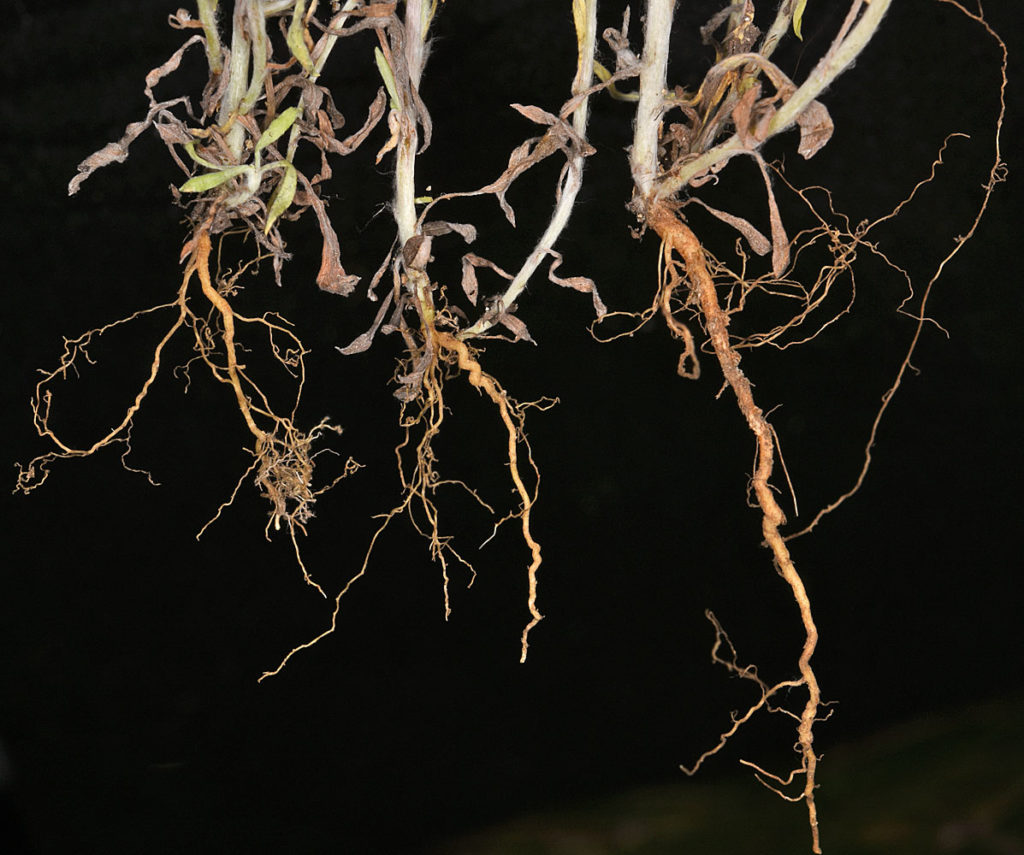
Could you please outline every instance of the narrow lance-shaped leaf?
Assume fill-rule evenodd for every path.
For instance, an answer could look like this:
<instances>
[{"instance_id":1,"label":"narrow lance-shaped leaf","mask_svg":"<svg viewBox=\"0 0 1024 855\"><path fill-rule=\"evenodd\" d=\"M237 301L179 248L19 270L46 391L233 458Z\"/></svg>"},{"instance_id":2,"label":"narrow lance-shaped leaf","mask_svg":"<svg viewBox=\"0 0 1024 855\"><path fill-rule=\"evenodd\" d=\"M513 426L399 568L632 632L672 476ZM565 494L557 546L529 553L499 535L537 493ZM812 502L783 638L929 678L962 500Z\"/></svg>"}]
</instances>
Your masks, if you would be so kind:
<instances>
[{"instance_id":1,"label":"narrow lance-shaped leaf","mask_svg":"<svg viewBox=\"0 0 1024 855\"><path fill-rule=\"evenodd\" d=\"M257 153L273 143L288 131L297 118L300 112L297 107L290 107L283 111L275 118L261 135L255 147Z\"/></svg>"},{"instance_id":2,"label":"narrow lance-shaped leaf","mask_svg":"<svg viewBox=\"0 0 1024 855\"><path fill-rule=\"evenodd\" d=\"M374 52L375 60L380 74L390 97L390 106L392 110L400 110L400 100L398 96L397 87L393 73L383 53L379 47L375 47Z\"/></svg>"},{"instance_id":3,"label":"narrow lance-shaped leaf","mask_svg":"<svg viewBox=\"0 0 1024 855\"><path fill-rule=\"evenodd\" d=\"M273 193L268 206L268 216L264 231L265 236L276 221L290 206L295 196L297 184L297 171L292 164L285 162L285 172Z\"/></svg>"},{"instance_id":4,"label":"narrow lance-shaped leaf","mask_svg":"<svg viewBox=\"0 0 1024 855\"><path fill-rule=\"evenodd\" d=\"M198 193L213 189L252 169L250 165L242 165L219 170L211 173L207 173L193 177L180 186L179 191L187 193L191 192Z\"/></svg>"},{"instance_id":5,"label":"narrow lance-shaped leaf","mask_svg":"<svg viewBox=\"0 0 1024 855\"><path fill-rule=\"evenodd\" d=\"M807 0L798 0L793 13L792 24L794 33L802 42L802 35L801 31L803 14Z\"/></svg>"},{"instance_id":6,"label":"narrow lance-shaped leaf","mask_svg":"<svg viewBox=\"0 0 1024 855\"><path fill-rule=\"evenodd\" d=\"M287 32L286 42L289 48L302 67L311 77L315 77L315 71L311 57L305 42L305 31L303 23L303 18L306 4L305 0L297 0L291 22Z\"/></svg>"},{"instance_id":7,"label":"narrow lance-shaped leaf","mask_svg":"<svg viewBox=\"0 0 1024 855\"><path fill-rule=\"evenodd\" d=\"M196 144L194 140L185 144L184 147L189 156L196 162L211 169L220 169L222 165L210 161L203 158L196 153Z\"/></svg>"},{"instance_id":8,"label":"narrow lance-shaped leaf","mask_svg":"<svg viewBox=\"0 0 1024 855\"><path fill-rule=\"evenodd\" d=\"M595 59L594 64L594 72L601 82L607 84L607 91L610 97L616 100L635 102L639 100L639 92L626 92L618 88L614 82L609 82L614 75L603 65Z\"/></svg>"}]
</instances>

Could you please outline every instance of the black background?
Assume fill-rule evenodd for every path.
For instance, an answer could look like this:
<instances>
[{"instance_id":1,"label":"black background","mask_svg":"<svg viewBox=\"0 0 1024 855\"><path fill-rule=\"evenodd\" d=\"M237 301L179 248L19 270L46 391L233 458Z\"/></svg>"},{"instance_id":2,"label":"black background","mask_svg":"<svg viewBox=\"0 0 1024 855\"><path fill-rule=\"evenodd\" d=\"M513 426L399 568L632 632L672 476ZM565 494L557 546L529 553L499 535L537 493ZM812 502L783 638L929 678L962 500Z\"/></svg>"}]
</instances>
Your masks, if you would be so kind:
<instances>
[{"instance_id":1,"label":"black background","mask_svg":"<svg viewBox=\"0 0 1024 855\"><path fill-rule=\"evenodd\" d=\"M228 395L196 370L190 390L166 373L136 420L131 465L148 469L161 487L121 468L114 451L59 465L37 493L5 499L0 735L7 747L11 839L33 852L416 851L445 835L541 805L675 777L749 696L707 661L711 633L702 611L714 608L741 652L771 680L793 676L802 636L796 609L759 544L759 516L743 504L753 445L710 360L696 383L674 376L678 347L656 322L632 339L599 346L589 337L590 299L537 278L518 311L540 345L489 345L484 364L521 400L557 394L562 404L527 424L543 480L533 528L544 549L538 625L526 665L518 664L528 555L510 525L479 553L489 522L455 492L441 505L446 526L479 573L471 589L461 568L452 569L452 617L444 622L440 571L406 521L398 520L343 603L338 630L260 686L255 678L326 625L330 606L303 583L286 538L262 539L266 511L248 488L198 544L194 537L247 466L246 434ZM926 329L915 365L882 426L865 489L794 548L823 636L815 661L825 696L839 702L818 743L831 746L910 715L1013 694L1021 689L1017 599L1021 293L1015 252L1020 211L1014 160L1020 125L1012 92L1003 153L1011 168L973 240L946 269L929 309L950 335ZM142 78L182 41L163 21L173 3L37 3L21 0L7 19L3 48L4 449L11 464L41 452L28 405L36 368L55 365L62 338L174 297L184 230L167 188L182 179L153 132L139 138L127 163L99 171L72 200L64 192L77 163L145 113ZM771 143L796 183L827 183L854 222L886 213L927 173L946 133L972 134L951 143L940 177L877 241L921 286L972 220L993 155L999 51L983 32L947 6L919 1L895 3L877 40L826 96L837 136L812 162L797 162L794 134ZM271 308L290 318L312 351L303 415L308 425L327 412L346 429L333 446L366 467L322 499L303 549L307 568L333 593L357 570L378 514L398 499L391 447L400 439L390 385L398 341L380 336L370 353L344 359L334 350L364 330L376 309L360 292L348 300L316 291L317 235L308 222L283 227L294 257L278 291L265 268L240 298L249 314ZM512 147L536 130L506 106L513 101L557 109L574 71L571 15L544 1L470 5L448 0L422 90L435 122L435 141L419 168L434 191L478 186L498 176ZM872 416L913 330L895 310L904 293L901 278L864 255L854 311L805 348L749 354L743 364L780 435L804 520L854 480ZM592 275L611 308L643 308L656 288L656 241L629 237L628 107L602 99L595 105L588 182L563 240L564 274ZM54 419L75 443L87 443L118 420L144 374L163 319L150 315L97 345L78 383L60 384ZM388 160L372 164L381 129L328 185L345 265L368 281L390 243ZM508 503L501 429L489 404L453 380L440 466ZM477 252L513 269L549 212L557 165L550 163L510 193L520 224L513 233L490 198L451 206L442 216L482 227ZM368 39L352 41L329 81L353 129L377 85ZM760 721L706 775L731 770L740 749L780 766L790 763L788 722ZM763 191L750 164L736 163L706 199L763 217ZM692 32L715 8L700 2L679 11L676 79L693 82L708 62ZM799 80L837 21L814 25L809 8L807 50L782 55ZM202 86L202 58L196 51L158 96ZM457 272L458 247L437 243L437 277ZM697 213L692 224L727 250L734 238ZM991 23L1008 33L1010 3L990 3ZM606 3L601 26L617 24L619 12Z\"/></svg>"}]
</instances>

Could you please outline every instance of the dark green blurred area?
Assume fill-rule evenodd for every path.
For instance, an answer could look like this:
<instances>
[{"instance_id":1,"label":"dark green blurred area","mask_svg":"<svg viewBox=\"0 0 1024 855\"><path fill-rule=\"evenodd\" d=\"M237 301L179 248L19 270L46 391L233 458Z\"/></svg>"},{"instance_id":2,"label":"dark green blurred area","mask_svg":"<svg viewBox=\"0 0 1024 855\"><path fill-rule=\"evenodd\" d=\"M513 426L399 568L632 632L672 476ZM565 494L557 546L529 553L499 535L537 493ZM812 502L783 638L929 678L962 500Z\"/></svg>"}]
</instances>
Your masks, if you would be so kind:
<instances>
[{"instance_id":1,"label":"dark green blurred area","mask_svg":"<svg viewBox=\"0 0 1024 855\"><path fill-rule=\"evenodd\" d=\"M1014 855L1024 851L1024 699L932 714L828 750L819 768L818 810L823 852L833 855ZM456 838L428 850L429 855L673 855L714 852L723 855L769 855L809 851L803 803L788 805L747 776L702 784L700 778L633 790L610 798L526 815L486 830Z\"/></svg>"}]
</instances>

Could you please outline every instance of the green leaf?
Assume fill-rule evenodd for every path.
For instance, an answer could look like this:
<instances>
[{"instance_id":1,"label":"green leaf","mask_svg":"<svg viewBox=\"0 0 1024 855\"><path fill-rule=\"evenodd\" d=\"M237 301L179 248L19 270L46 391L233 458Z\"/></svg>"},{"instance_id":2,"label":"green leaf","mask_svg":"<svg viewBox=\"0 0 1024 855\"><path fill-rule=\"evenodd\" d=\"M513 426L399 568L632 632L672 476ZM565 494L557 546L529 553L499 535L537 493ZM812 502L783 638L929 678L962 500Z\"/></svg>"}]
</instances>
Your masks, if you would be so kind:
<instances>
[{"instance_id":1,"label":"green leaf","mask_svg":"<svg viewBox=\"0 0 1024 855\"><path fill-rule=\"evenodd\" d=\"M392 110L400 110L400 100L398 96L397 87L393 73L383 53L378 46L374 50L375 60L380 74L388 91L390 98L390 106Z\"/></svg>"},{"instance_id":2,"label":"green leaf","mask_svg":"<svg viewBox=\"0 0 1024 855\"><path fill-rule=\"evenodd\" d=\"M303 17L305 6L305 0L297 0L292 19L287 32L286 41L289 48L302 67L312 78L316 77L314 66L304 39L305 32L303 24Z\"/></svg>"},{"instance_id":3,"label":"green leaf","mask_svg":"<svg viewBox=\"0 0 1024 855\"><path fill-rule=\"evenodd\" d=\"M801 26L802 28L802 18L807 0L798 0L796 7L794 10L792 22L794 34L802 41Z\"/></svg>"},{"instance_id":4,"label":"green leaf","mask_svg":"<svg viewBox=\"0 0 1024 855\"><path fill-rule=\"evenodd\" d=\"M255 151L259 152L279 139L292 125L296 120L300 112L297 107L290 107L278 114L262 134L256 144Z\"/></svg>"},{"instance_id":5,"label":"green leaf","mask_svg":"<svg viewBox=\"0 0 1024 855\"><path fill-rule=\"evenodd\" d=\"M195 150L196 144L195 140L184 144L184 147L186 151L194 161L211 169L220 169L222 165L214 163L203 158L198 155Z\"/></svg>"},{"instance_id":6,"label":"green leaf","mask_svg":"<svg viewBox=\"0 0 1024 855\"><path fill-rule=\"evenodd\" d=\"M229 181L239 175L253 168L247 165L230 167L213 172L195 176L186 181L179 189L182 192L205 192L215 188Z\"/></svg>"},{"instance_id":7,"label":"green leaf","mask_svg":"<svg viewBox=\"0 0 1024 855\"><path fill-rule=\"evenodd\" d=\"M275 221L289 208L295 196L297 185L297 171L291 163L285 162L285 172L269 200L267 221L264 230L264 235L268 234Z\"/></svg>"},{"instance_id":8,"label":"green leaf","mask_svg":"<svg viewBox=\"0 0 1024 855\"><path fill-rule=\"evenodd\" d=\"M639 93L635 92L623 92L613 83L608 85L607 92L612 99L626 101L635 102L639 100ZM594 64L594 74L603 82L607 82L612 76L611 72L603 65L595 59Z\"/></svg>"}]
</instances>

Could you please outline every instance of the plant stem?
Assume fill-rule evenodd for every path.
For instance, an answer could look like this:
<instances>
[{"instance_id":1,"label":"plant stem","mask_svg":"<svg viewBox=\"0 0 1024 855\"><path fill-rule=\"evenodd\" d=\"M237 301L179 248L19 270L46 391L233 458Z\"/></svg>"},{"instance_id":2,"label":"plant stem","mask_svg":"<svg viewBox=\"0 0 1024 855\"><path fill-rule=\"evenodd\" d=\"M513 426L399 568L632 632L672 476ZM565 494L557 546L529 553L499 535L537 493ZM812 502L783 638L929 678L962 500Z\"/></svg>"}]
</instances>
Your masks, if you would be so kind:
<instances>
[{"instance_id":1,"label":"plant stem","mask_svg":"<svg viewBox=\"0 0 1024 855\"><path fill-rule=\"evenodd\" d=\"M339 36L329 33L320 43L324 46L314 53L313 61L316 75L319 76ZM329 27L332 30L341 30L349 17L348 13L360 5L360 0L346 0L340 11L331 19Z\"/></svg>"},{"instance_id":2,"label":"plant stem","mask_svg":"<svg viewBox=\"0 0 1024 855\"><path fill-rule=\"evenodd\" d=\"M222 71L223 65L221 53L222 49L216 19L216 11L218 4L218 0L197 0L199 17L202 24L206 41L206 45L209 68L212 74L218 74Z\"/></svg>"},{"instance_id":3,"label":"plant stem","mask_svg":"<svg viewBox=\"0 0 1024 855\"><path fill-rule=\"evenodd\" d=\"M873 0L865 8L857 22L844 37L842 33L806 79L778 109L770 121L764 138L759 146L772 137L791 128L804 110L849 67L875 34L892 0ZM659 199L671 198L685 188L691 179L735 156L749 151L736 134L682 165L658 184L655 195ZM851 13L863 4L857 0L851 8ZM638 129L640 121L638 108Z\"/></svg>"},{"instance_id":4,"label":"plant stem","mask_svg":"<svg viewBox=\"0 0 1024 855\"><path fill-rule=\"evenodd\" d=\"M580 153L571 158L558 194L558 200L550 222L545 231L500 299L500 304L508 308L516 301L526 287L529 279L547 255L567 225L582 183L584 154ZM578 33L578 53L577 72L573 82L572 91L574 96L587 89L593 78L597 25L597 0L582 0L583 10L583 32ZM573 112L573 127L580 139L585 141L589 114L589 95L582 99ZM495 324L493 317L485 316L459 334L460 339L467 340L485 332Z\"/></svg>"},{"instance_id":5,"label":"plant stem","mask_svg":"<svg viewBox=\"0 0 1024 855\"><path fill-rule=\"evenodd\" d=\"M403 245L417 233L415 174L415 163L419 142L415 101L411 91L399 91L400 105L395 112L399 127L396 160L394 215L398 229L399 244ZM405 7L403 57L391 57L394 63L405 63L408 76L409 90L418 89L426 57L425 41L429 20L429 10L423 0L408 0Z\"/></svg>"},{"instance_id":6,"label":"plant stem","mask_svg":"<svg viewBox=\"0 0 1024 855\"><path fill-rule=\"evenodd\" d=\"M645 32L633 142L630 157L631 170L635 187L641 197L646 198L652 194L658 170L658 149L661 118L664 111L664 94L675 0L648 0L645 24Z\"/></svg>"},{"instance_id":7,"label":"plant stem","mask_svg":"<svg viewBox=\"0 0 1024 855\"><path fill-rule=\"evenodd\" d=\"M248 74L250 47L246 34L246 14L249 10L251 0L236 0L232 21L231 49L227 73L229 77L227 89L222 99L217 120L222 127L228 124L248 90ZM227 142L237 164L241 162L245 133L243 126L235 124L228 131Z\"/></svg>"}]
</instances>

